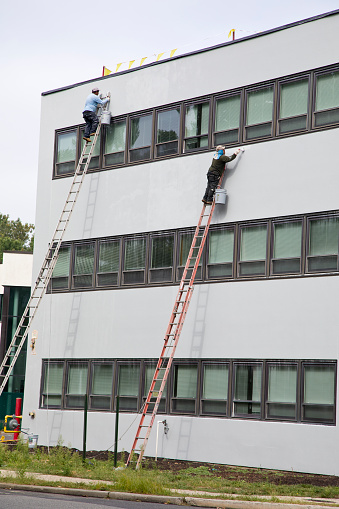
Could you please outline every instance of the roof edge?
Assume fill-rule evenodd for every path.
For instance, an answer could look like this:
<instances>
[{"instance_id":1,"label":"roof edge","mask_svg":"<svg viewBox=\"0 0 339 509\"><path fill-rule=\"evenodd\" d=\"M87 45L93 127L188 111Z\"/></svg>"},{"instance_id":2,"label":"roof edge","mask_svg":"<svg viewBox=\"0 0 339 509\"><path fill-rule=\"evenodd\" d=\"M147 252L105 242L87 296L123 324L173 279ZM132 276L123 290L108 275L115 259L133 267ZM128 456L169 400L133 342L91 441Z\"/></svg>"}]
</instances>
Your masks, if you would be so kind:
<instances>
[{"instance_id":1,"label":"roof edge","mask_svg":"<svg viewBox=\"0 0 339 509\"><path fill-rule=\"evenodd\" d=\"M62 87L43 92L42 91L41 96L44 96L74 88L90 83L101 81L126 74L134 72L157 65L160 65L165 63L205 52L210 51L230 45L234 44L238 44L242 42L260 37L291 28L328 17L339 14L339 9L338 9L317 15L271 29L234 40L203 48L180 55L162 60L157 62L153 62L137 67L133 69L129 69L105 76L98 77Z\"/></svg>"}]
</instances>

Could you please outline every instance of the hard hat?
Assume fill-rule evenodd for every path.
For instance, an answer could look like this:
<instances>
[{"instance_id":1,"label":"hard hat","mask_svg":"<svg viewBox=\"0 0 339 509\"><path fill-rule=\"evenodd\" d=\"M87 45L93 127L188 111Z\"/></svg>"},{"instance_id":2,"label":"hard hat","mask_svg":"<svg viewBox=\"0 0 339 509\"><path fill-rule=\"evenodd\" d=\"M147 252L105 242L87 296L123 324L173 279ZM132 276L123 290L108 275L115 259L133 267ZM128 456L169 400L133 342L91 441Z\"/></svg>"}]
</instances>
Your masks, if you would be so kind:
<instances>
[{"instance_id":1,"label":"hard hat","mask_svg":"<svg viewBox=\"0 0 339 509\"><path fill-rule=\"evenodd\" d=\"M216 151L223 150L225 149L225 146L219 145L216 147Z\"/></svg>"},{"instance_id":2,"label":"hard hat","mask_svg":"<svg viewBox=\"0 0 339 509\"><path fill-rule=\"evenodd\" d=\"M99 89L96 87L92 89L92 93L97 92L99 92Z\"/></svg>"}]
</instances>

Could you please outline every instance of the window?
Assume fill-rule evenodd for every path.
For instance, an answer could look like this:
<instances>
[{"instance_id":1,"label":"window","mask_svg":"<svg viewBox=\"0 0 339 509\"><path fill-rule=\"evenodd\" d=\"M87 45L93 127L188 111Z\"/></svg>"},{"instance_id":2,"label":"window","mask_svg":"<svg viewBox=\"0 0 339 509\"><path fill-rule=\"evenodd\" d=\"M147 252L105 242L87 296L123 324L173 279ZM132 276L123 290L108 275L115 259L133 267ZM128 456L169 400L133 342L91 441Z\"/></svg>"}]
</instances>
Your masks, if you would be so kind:
<instances>
[{"instance_id":1,"label":"window","mask_svg":"<svg viewBox=\"0 0 339 509\"><path fill-rule=\"evenodd\" d=\"M215 105L215 122L214 145L236 143L239 141L240 114L241 108L241 98L240 94L237 94L217 99Z\"/></svg>"},{"instance_id":2,"label":"window","mask_svg":"<svg viewBox=\"0 0 339 509\"><path fill-rule=\"evenodd\" d=\"M118 371L118 384L119 406L120 410L138 411L139 407L139 392L140 370L140 363L136 364L119 364Z\"/></svg>"},{"instance_id":3,"label":"window","mask_svg":"<svg viewBox=\"0 0 339 509\"><path fill-rule=\"evenodd\" d=\"M263 225L257 225L241 227L240 230L240 251L239 272L239 276L258 275L265 275L266 268L267 234L267 224Z\"/></svg>"},{"instance_id":4,"label":"window","mask_svg":"<svg viewBox=\"0 0 339 509\"><path fill-rule=\"evenodd\" d=\"M144 386L144 390L143 403L146 399L151 386L157 364L155 363L145 363L144 374L144 379L145 381ZM150 401L148 409L149 413L153 412L154 407L162 382L161 377L165 371L161 370L158 376L158 379L155 384L153 391L153 396ZM158 412L164 413L166 409L167 382L166 382L158 408Z\"/></svg>"},{"instance_id":5,"label":"window","mask_svg":"<svg viewBox=\"0 0 339 509\"><path fill-rule=\"evenodd\" d=\"M51 283L51 290L68 289L69 283L70 264L71 246L62 246L59 250L58 257L52 274Z\"/></svg>"},{"instance_id":6,"label":"window","mask_svg":"<svg viewBox=\"0 0 339 509\"><path fill-rule=\"evenodd\" d=\"M170 155L178 153L179 146L178 142L179 138L180 124L180 107L157 112L157 127L156 150L156 155L157 157Z\"/></svg>"},{"instance_id":7,"label":"window","mask_svg":"<svg viewBox=\"0 0 339 509\"><path fill-rule=\"evenodd\" d=\"M174 245L174 235L172 234L167 235L151 236L151 260L149 274L149 279L151 283L160 282L168 282L173 280L173 267Z\"/></svg>"},{"instance_id":8,"label":"window","mask_svg":"<svg viewBox=\"0 0 339 509\"><path fill-rule=\"evenodd\" d=\"M308 95L308 78L296 81L283 83L280 84L280 94L278 122L279 128L279 133L287 133L306 129L307 125Z\"/></svg>"},{"instance_id":9,"label":"window","mask_svg":"<svg viewBox=\"0 0 339 509\"><path fill-rule=\"evenodd\" d=\"M73 288L84 288L93 286L94 258L95 245L94 242L86 244L75 245L74 252L74 259L73 282Z\"/></svg>"},{"instance_id":10,"label":"window","mask_svg":"<svg viewBox=\"0 0 339 509\"><path fill-rule=\"evenodd\" d=\"M89 406L93 409L106 410L110 410L111 408L112 389L113 383L113 364L109 363L98 363L96 362L92 364L92 369L91 386L89 400L90 398Z\"/></svg>"},{"instance_id":11,"label":"window","mask_svg":"<svg viewBox=\"0 0 339 509\"><path fill-rule=\"evenodd\" d=\"M316 76L315 102L314 125L317 127L339 122L339 70L324 74L320 74Z\"/></svg>"},{"instance_id":12,"label":"window","mask_svg":"<svg viewBox=\"0 0 339 509\"><path fill-rule=\"evenodd\" d=\"M336 376L335 369L335 365L313 364L304 364L303 391L302 414L302 421L315 422L322 422L335 423L335 382Z\"/></svg>"},{"instance_id":13,"label":"window","mask_svg":"<svg viewBox=\"0 0 339 509\"><path fill-rule=\"evenodd\" d=\"M43 365L43 377L42 404L42 408L52 408L50 407L60 408L62 401L63 386L64 366L63 362L58 363L46 361Z\"/></svg>"},{"instance_id":14,"label":"window","mask_svg":"<svg viewBox=\"0 0 339 509\"><path fill-rule=\"evenodd\" d=\"M184 270L188 257L194 236L194 232L179 232L179 245L178 260L177 275L177 279L180 280L183 274ZM186 276L187 279L190 279L192 275L195 261L192 257ZM196 279L202 279L202 262L203 254L202 254L196 274ZM195 247L193 252L195 256L197 255L199 250L198 248L202 239L197 238Z\"/></svg>"},{"instance_id":15,"label":"window","mask_svg":"<svg viewBox=\"0 0 339 509\"><path fill-rule=\"evenodd\" d=\"M301 259L302 237L302 220L283 223L273 223L273 238L272 261L272 274L276 274L299 273L301 270Z\"/></svg>"},{"instance_id":16,"label":"window","mask_svg":"<svg viewBox=\"0 0 339 509\"><path fill-rule=\"evenodd\" d=\"M266 418L296 420L297 399L297 365L287 364L278 364L268 363L268 390L266 406Z\"/></svg>"},{"instance_id":17,"label":"window","mask_svg":"<svg viewBox=\"0 0 339 509\"><path fill-rule=\"evenodd\" d=\"M193 151L200 148L208 147L209 114L209 102L202 103L186 106L185 117L185 152Z\"/></svg>"},{"instance_id":18,"label":"window","mask_svg":"<svg viewBox=\"0 0 339 509\"><path fill-rule=\"evenodd\" d=\"M87 385L88 365L87 361L86 363L77 362L79 363L69 363L68 366L67 384L66 391L66 407L71 408L84 408L85 401L85 397L87 393Z\"/></svg>"},{"instance_id":19,"label":"window","mask_svg":"<svg viewBox=\"0 0 339 509\"><path fill-rule=\"evenodd\" d=\"M274 86L269 86L247 92L246 111L245 139L248 140L270 136L272 135L273 100L274 94Z\"/></svg>"},{"instance_id":20,"label":"window","mask_svg":"<svg viewBox=\"0 0 339 509\"><path fill-rule=\"evenodd\" d=\"M77 142L77 130L70 131L61 133L57 133L56 138L56 175L60 175L72 173L75 171L75 167Z\"/></svg>"},{"instance_id":21,"label":"window","mask_svg":"<svg viewBox=\"0 0 339 509\"><path fill-rule=\"evenodd\" d=\"M145 273L146 251L146 238L140 237L133 238L125 239L124 265L123 278L123 284L143 284L145 281Z\"/></svg>"},{"instance_id":22,"label":"window","mask_svg":"<svg viewBox=\"0 0 339 509\"><path fill-rule=\"evenodd\" d=\"M105 132L104 159L104 165L107 166L113 165L120 164L124 163L125 159L126 131L126 119L119 121L117 121L106 127Z\"/></svg>"},{"instance_id":23,"label":"window","mask_svg":"<svg viewBox=\"0 0 339 509\"><path fill-rule=\"evenodd\" d=\"M218 229L209 231L208 256L208 263L207 267L208 273L208 278L228 277L232 277L233 273L234 240L234 229Z\"/></svg>"},{"instance_id":24,"label":"window","mask_svg":"<svg viewBox=\"0 0 339 509\"><path fill-rule=\"evenodd\" d=\"M95 145L94 148L91 159L88 166L88 169L99 169L101 166L100 162L101 146L101 132L100 132ZM85 145L85 140L83 139L84 133L84 127L81 131L81 154ZM92 143L95 137L92 137ZM86 149L86 152L88 152L88 149ZM86 159L84 159L84 162L86 162Z\"/></svg>"},{"instance_id":25,"label":"window","mask_svg":"<svg viewBox=\"0 0 339 509\"><path fill-rule=\"evenodd\" d=\"M203 363L201 410L202 414L227 415L228 388L229 368L228 364L216 363L209 363Z\"/></svg>"},{"instance_id":26,"label":"window","mask_svg":"<svg viewBox=\"0 0 339 509\"><path fill-rule=\"evenodd\" d=\"M112 241L100 241L99 244L98 258L97 281L97 286L114 286L118 285L118 281L120 260L120 240L114 240Z\"/></svg>"},{"instance_id":27,"label":"window","mask_svg":"<svg viewBox=\"0 0 339 509\"><path fill-rule=\"evenodd\" d=\"M172 411L176 413L194 414L196 411L197 385L198 368L197 365L193 365L175 364L173 370Z\"/></svg>"},{"instance_id":28,"label":"window","mask_svg":"<svg viewBox=\"0 0 339 509\"><path fill-rule=\"evenodd\" d=\"M262 366L258 364L252 364L249 363L245 364L235 364L234 369L234 391L233 410L234 416L251 416L260 417L261 411L261 394L262 372Z\"/></svg>"},{"instance_id":29,"label":"window","mask_svg":"<svg viewBox=\"0 0 339 509\"><path fill-rule=\"evenodd\" d=\"M339 217L330 217L324 218L313 219L309 221L309 238L308 249L307 268L309 272L316 271L321 271L338 270L338 244L339 222Z\"/></svg>"},{"instance_id":30,"label":"window","mask_svg":"<svg viewBox=\"0 0 339 509\"><path fill-rule=\"evenodd\" d=\"M150 159L151 155L152 133L152 114L144 115L143 116L133 117L130 122L130 133L129 158L131 162Z\"/></svg>"}]
</instances>

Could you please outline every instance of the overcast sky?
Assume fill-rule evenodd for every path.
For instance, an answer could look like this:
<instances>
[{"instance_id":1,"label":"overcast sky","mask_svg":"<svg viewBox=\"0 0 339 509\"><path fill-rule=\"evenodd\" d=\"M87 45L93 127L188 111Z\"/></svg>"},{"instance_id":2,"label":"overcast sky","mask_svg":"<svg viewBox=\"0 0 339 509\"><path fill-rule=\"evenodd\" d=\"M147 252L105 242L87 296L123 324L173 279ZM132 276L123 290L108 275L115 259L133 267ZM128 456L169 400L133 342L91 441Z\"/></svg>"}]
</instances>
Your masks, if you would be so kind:
<instances>
[{"instance_id":1,"label":"overcast sky","mask_svg":"<svg viewBox=\"0 0 339 509\"><path fill-rule=\"evenodd\" d=\"M36 187L39 141L40 101L42 92L101 76L103 64L114 72L117 64L135 59L137 63L141 58L178 48L176 54L184 53L227 41L230 29L235 29L237 38L273 28L339 8L339 0L244 0L240 1L216 0L209 2L198 0L171 0L163 3L158 0L129 1L103 0L96 2L85 0L60 0L56 2L45 0L19 0L14 3L2 2L0 13L1 112L2 124L0 136L0 213L9 214L10 218L34 223L35 217ZM81 111L78 122L82 122ZM129 64L122 64L122 70Z\"/></svg>"}]
</instances>

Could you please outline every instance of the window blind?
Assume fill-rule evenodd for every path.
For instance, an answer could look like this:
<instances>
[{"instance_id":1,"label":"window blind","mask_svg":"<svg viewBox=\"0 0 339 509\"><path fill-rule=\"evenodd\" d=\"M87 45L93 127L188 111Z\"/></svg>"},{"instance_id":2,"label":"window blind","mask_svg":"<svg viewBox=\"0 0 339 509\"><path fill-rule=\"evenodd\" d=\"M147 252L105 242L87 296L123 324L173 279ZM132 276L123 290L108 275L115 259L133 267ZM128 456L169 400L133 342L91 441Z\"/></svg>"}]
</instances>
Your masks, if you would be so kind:
<instances>
[{"instance_id":1,"label":"window blind","mask_svg":"<svg viewBox=\"0 0 339 509\"><path fill-rule=\"evenodd\" d=\"M114 241L112 242L101 242L99 248L99 265L98 270L100 273L105 272L116 272L119 270L120 246L120 241Z\"/></svg>"},{"instance_id":2,"label":"window blind","mask_svg":"<svg viewBox=\"0 0 339 509\"><path fill-rule=\"evenodd\" d=\"M280 118L284 118L291 117L304 114L307 114L308 96L308 79L297 81L297 82L282 84L280 90Z\"/></svg>"},{"instance_id":3,"label":"window blind","mask_svg":"<svg viewBox=\"0 0 339 509\"><path fill-rule=\"evenodd\" d=\"M331 218L314 220L310 221L309 255L313 256L317 256L335 254L339 253L338 252L339 218L335 217Z\"/></svg>"},{"instance_id":4,"label":"window blind","mask_svg":"<svg viewBox=\"0 0 339 509\"><path fill-rule=\"evenodd\" d=\"M215 231L210 231L209 238L209 259L208 263L212 264L221 263L229 263L233 262L234 240L234 230L217 230Z\"/></svg>"},{"instance_id":5,"label":"window blind","mask_svg":"<svg viewBox=\"0 0 339 509\"><path fill-rule=\"evenodd\" d=\"M216 110L215 131L222 131L239 128L240 118L240 95L236 95L225 98L219 99L216 102Z\"/></svg>"},{"instance_id":6,"label":"window blind","mask_svg":"<svg viewBox=\"0 0 339 509\"><path fill-rule=\"evenodd\" d=\"M302 222L291 222L293 223L274 224L274 237L273 258L282 258L301 257L302 228Z\"/></svg>"},{"instance_id":7,"label":"window blind","mask_svg":"<svg viewBox=\"0 0 339 509\"><path fill-rule=\"evenodd\" d=\"M316 105L315 109L316 111L328 109L335 108L339 107L339 71L317 77L316 94Z\"/></svg>"},{"instance_id":8,"label":"window blind","mask_svg":"<svg viewBox=\"0 0 339 509\"><path fill-rule=\"evenodd\" d=\"M246 227L241 229L241 240L240 257L240 261L262 260L266 259L267 228L266 224L261 226Z\"/></svg>"},{"instance_id":9,"label":"window blind","mask_svg":"<svg viewBox=\"0 0 339 509\"><path fill-rule=\"evenodd\" d=\"M135 239L130 239L126 240L125 245L125 259L124 270L137 270L144 269L145 267L146 240L143 238L139 238Z\"/></svg>"},{"instance_id":10,"label":"window blind","mask_svg":"<svg viewBox=\"0 0 339 509\"><path fill-rule=\"evenodd\" d=\"M92 389L92 394L97 395L111 395L112 391L113 373L113 365L109 364L94 364L93 368Z\"/></svg>"},{"instance_id":11,"label":"window blind","mask_svg":"<svg viewBox=\"0 0 339 509\"><path fill-rule=\"evenodd\" d=\"M250 125L273 121L272 120L273 110L273 87L269 87L249 92L247 98L247 120L246 125Z\"/></svg>"},{"instance_id":12,"label":"window blind","mask_svg":"<svg viewBox=\"0 0 339 509\"><path fill-rule=\"evenodd\" d=\"M172 267L173 263L173 257L174 237L175 236L171 235L166 236L152 237L151 263L151 268Z\"/></svg>"},{"instance_id":13,"label":"window blind","mask_svg":"<svg viewBox=\"0 0 339 509\"><path fill-rule=\"evenodd\" d=\"M296 403L297 372L297 366L276 366L270 365L268 371L269 375L268 388L268 400L274 402L292 403Z\"/></svg>"},{"instance_id":14,"label":"window blind","mask_svg":"<svg viewBox=\"0 0 339 509\"><path fill-rule=\"evenodd\" d=\"M205 365L203 375L203 399L212 399L227 400L228 390L228 365L213 365L209 366Z\"/></svg>"}]
</instances>

